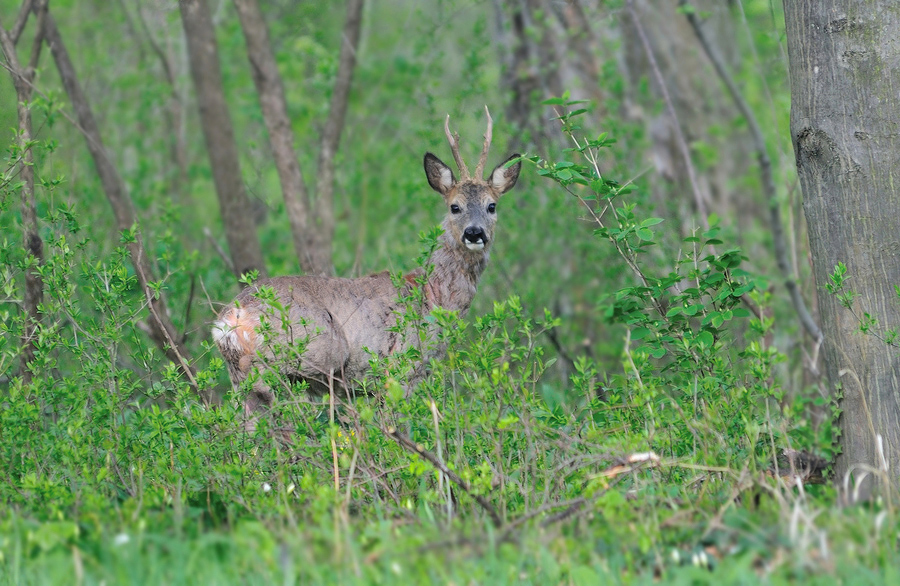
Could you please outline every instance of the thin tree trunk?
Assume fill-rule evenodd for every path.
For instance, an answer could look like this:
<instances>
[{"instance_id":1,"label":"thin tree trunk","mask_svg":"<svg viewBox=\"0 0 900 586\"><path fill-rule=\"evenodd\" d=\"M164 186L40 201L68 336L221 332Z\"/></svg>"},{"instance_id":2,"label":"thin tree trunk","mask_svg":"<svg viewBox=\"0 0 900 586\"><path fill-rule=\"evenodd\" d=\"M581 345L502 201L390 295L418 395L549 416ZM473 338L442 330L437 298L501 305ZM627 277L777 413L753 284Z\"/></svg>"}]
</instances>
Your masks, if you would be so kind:
<instances>
[{"instance_id":1,"label":"thin tree trunk","mask_svg":"<svg viewBox=\"0 0 900 586\"><path fill-rule=\"evenodd\" d=\"M541 104L543 100L563 93L555 31L545 19L545 6L538 0L494 0L494 10L503 52L504 70L501 81L510 95L506 111L507 118L514 129L508 149L519 152L539 148L546 153L554 142L561 146L561 138L553 109Z\"/></svg>"},{"instance_id":2,"label":"thin tree trunk","mask_svg":"<svg viewBox=\"0 0 900 586\"><path fill-rule=\"evenodd\" d=\"M317 233L319 241L315 251L320 256L314 263L320 267L327 266L327 273L333 272L332 253L332 244L335 224L334 211L334 179L335 157L343 129L360 36L363 5L363 0L348 0L347 13L342 39L338 70L330 106L329 116L323 131L319 153L316 198L316 210L319 222Z\"/></svg>"},{"instance_id":3,"label":"thin tree trunk","mask_svg":"<svg viewBox=\"0 0 900 586\"><path fill-rule=\"evenodd\" d=\"M569 67L580 81L584 91L593 102L595 116L601 119L606 116L605 109L605 96L600 84L600 67L598 63L598 43L590 27L590 21L578 0L570 0L564 3L554 2L548 2L548 8L554 12L566 32L565 37L566 48L575 57L561 60L561 62L575 62Z\"/></svg>"},{"instance_id":4,"label":"thin tree trunk","mask_svg":"<svg viewBox=\"0 0 900 586\"><path fill-rule=\"evenodd\" d=\"M188 205L185 197L188 184L188 154L184 130L184 112L182 100L179 94L177 81L171 59L156 40L147 24L140 2L137 3L137 14L140 25L163 69L163 73L170 90L170 96L167 109L171 132L171 153L172 161L178 172L173 181L173 193L178 195L179 202L183 205Z\"/></svg>"},{"instance_id":5,"label":"thin tree trunk","mask_svg":"<svg viewBox=\"0 0 900 586\"><path fill-rule=\"evenodd\" d=\"M30 106L35 69L39 60L46 10L45 4L38 9L36 33L29 64L25 69L20 64L12 37L0 22L0 47L5 55L17 96L18 134L20 165L23 235L23 247L27 255L37 267L43 263L43 242L39 233L35 202L33 156L31 145L32 135L32 124ZM41 318L39 307L43 297L43 282L38 272L34 269L25 271L24 321L21 357L21 373L24 384L30 384L32 380L31 366L36 354L36 330ZM26 16L32 0L26 0L23 6ZM24 18L19 33L24 27Z\"/></svg>"},{"instance_id":6,"label":"thin tree trunk","mask_svg":"<svg viewBox=\"0 0 900 586\"><path fill-rule=\"evenodd\" d=\"M286 209L290 223L295 251L303 271L312 274L328 274L332 270L330 254L317 250L316 227L311 212L311 204L294 148L294 137L288 113L283 84L271 46L266 25L256 0L233 0L238 12L246 43L252 73L269 136L275 164L279 177Z\"/></svg>"},{"instance_id":7,"label":"thin tree trunk","mask_svg":"<svg viewBox=\"0 0 900 586\"><path fill-rule=\"evenodd\" d=\"M117 227L120 231L129 231L136 226L135 213L123 182L106 151L95 118L78 80L73 65L51 14L46 12L44 29L45 39L50 48L62 82L77 117L80 131L84 134L88 149L93 159L105 193L115 216ZM180 366L187 377L192 379L190 356L178 337L168 312L164 297L150 294L149 283L156 281L151 264L145 254L140 231L135 229L134 238L127 245L141 288L147 299L150 311L149 336L165 354L168 359Z\"/></svg>"},{"instance_id":8,"label":"thin tree trunk","mask_svg":"<svg viewBox=\"0 0 900 586\"><path fill-rule=\"evenodd\" d=\"M24 0L14 25L10 32L11 41L13 46L17 45L19 38L24 30L26 24L30 13L32 9L33 0Z\"/></svg>"},{"instance_id":9,"label":"thin tree trunk","mask_svg":"<svg viewBox=\"0 0 900 586\"><path fill-rule=\"evenodd\" d=\"M886 499L892 498L897 472L900 468L900 354L878 338L900 328L900 307L894 287L900 283L900 233L897 229L900 206L895 179L900 142L900 97L897 92L900 82L900 16L892 0L863 3L849 0L788 0L784 5L792 91L791 132L808 225L815 280L822 291L838 262L846 264L852 290L858 294L851 311L842 307L835 295L819 294L826 372L840 405L841 452L836 461L836 481L847 488L845 498L869 498L877 481L881 481ZM860 320L866 313L877 321L868 335L860 334Z\"/></svg>"},{"instance_id":10,"label":"thin tree trunk","mask_svg":"<svg viewBox=\"0 0 900 586\"><path fill-rule=\"evenodd\" d=\"M629 0L622 15L623 68L632 99L623 113L638 120L646 120L652 160L656 168L654 196L663 206L680 206L686 227L694 222L694 214L704 215L703 209L723 217L734 218L739 228L748 228L767 217L759 212L768 211L749 189L734 186L735 178L744 176L754 156L752 144L745 129L733 125L734 113L728 101L722 99L720 85L695 40L694 33L686 19L678 13L678 0ZM710 12L704 23L708 36L714 40L733 37L733 21L726 3L709 0L693 0L692 5L698 10ZM713 162L699 169L685 157L685 147L695 145L706 145L718 154ZM648 101L639 89L646 76L652 96ZM727 139L713 131L715 127L730 128ZM728 49L732 42L721 51L726 62L730 64ZM659 100L665 103L665 111L655 114ZM699 157L702 151L689 149L688 155ZM692 194L692 206L681 194Z\"/></svg>"},{"instance_id":11,"label":"thin tree trunk","mask_svg":"<svg viewBox=\"0 0 900 586\"><path fill-rule=\"evenodd\" d=\"M809 335L818 343L822 338L822 331L810 313L803 298L795 277L795 272L788 259L788 250L781 215L781 206L777 196L777 191L771 163L766 146L764 136L755 115L739 90L717 48L704 30L696 14L688 12L686 16L703 48L729 92L737 108L746 121L756 150L762 186L768 201L775 259L799 319ZM681 5L685 5L685 0L680 0Z\"/></svg>"},{"instance_id":12,"label":"thin tree trunk","mask_svg":"<svg viewBox=\"0 0 900 586\"><path fill-rule=\"evenodd\" d=\"M224 94L216 39L212 18L205 0L181 0L179 4L188 50L191 74L196 88L202 127L230 252L236 277L255 269L264 277L265 269L250 203L241 174L238 154L231 120Z\"/></svg>"}]
</instances>

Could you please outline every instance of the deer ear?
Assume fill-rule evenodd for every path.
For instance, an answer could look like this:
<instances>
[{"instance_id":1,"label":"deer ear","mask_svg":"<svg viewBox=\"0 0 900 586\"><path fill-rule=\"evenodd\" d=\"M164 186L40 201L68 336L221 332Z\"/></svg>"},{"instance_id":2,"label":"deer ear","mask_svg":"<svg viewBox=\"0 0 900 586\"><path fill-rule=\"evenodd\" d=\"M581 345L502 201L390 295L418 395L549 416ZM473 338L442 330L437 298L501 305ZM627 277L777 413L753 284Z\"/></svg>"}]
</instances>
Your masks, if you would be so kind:
<instances>
[{"instance_id":1,"label":"deer ear","mask_svg":"<svg viewBox=\"0 0 900 586\"><path fill-rule=\"evenodd\" d=\"M424 158L424 167L429 184L434 190L443 195L447 194L451 188L455 185L456 181L451 169L432 153L428 152Z\"/></svg>"},{"instance_id":2,"label":"deer ear","mask_svg":"<svg viewBox=\"0 0 900 586\"><path fill-rule=\"evenodd\" d=\"M514 154L505 161L496 167L491 173L489 181L491 187L501 195L514 187L518 179L521 168L521 162L517 162L509 167L505 167L509 162L520 157L520 154Z\"/></svg>"}]
</instances>

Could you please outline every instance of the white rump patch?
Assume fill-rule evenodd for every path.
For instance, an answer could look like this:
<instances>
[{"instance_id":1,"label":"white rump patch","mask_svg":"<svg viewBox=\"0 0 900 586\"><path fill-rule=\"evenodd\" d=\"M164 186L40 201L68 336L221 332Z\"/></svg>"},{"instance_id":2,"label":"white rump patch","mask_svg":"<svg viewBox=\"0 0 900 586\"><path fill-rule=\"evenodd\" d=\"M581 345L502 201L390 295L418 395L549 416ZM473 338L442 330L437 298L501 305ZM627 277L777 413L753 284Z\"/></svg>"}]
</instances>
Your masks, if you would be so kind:
<instances>
[{"instance_id":1,"label":"white rump patch","mask_svg":"<svg viewBox=\"0 0 900 586\"><path fill-rule=\"evenodd\" d=\"M211 330L212 337L214 341L218 346L235 350L240 350L240 345L237 336L233 326L228 324L225 320L216 320L213 324Z\"/></svg>"},{"instance_id":2,"label":"white rump patch","mask_svg":"<svg viewBox=\"0 0 900 586\"><path fill-rule=\"evenodd\" d=\"M214 341L223 351L227 350L234 352L246 353L255 346L256 334L254 330L255 322L252 315L243 308L232 308L212 324L211 333Z\"/></svg>"}]
</instances>

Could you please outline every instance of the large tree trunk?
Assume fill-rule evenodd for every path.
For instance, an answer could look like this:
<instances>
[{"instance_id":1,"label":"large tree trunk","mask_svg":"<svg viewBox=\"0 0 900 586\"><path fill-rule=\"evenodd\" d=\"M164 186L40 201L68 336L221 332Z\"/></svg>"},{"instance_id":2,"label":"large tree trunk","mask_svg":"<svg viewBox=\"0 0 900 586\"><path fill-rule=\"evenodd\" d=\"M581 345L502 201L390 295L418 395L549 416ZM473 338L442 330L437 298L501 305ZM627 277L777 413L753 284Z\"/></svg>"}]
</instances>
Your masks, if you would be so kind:
<instances>
[{"instance_id":1,"label":"large tree trunk","mask_svg":"<svg viewBox=\"0 0 900 586\"><path fill-rule=\"evenodd\" d=\"M900 82L900 16L893 0L866 2L847 0L787 0L785 9L792 92L791 131L802 192L825 337L824 358L831 387L841 394L841 452L836 463L836 480L841 484L851 475L850 489L867 469L890 470L877 478L892 481L900 467L900 354L875 336L860 334L858 316L867 313L878 320L877 332L900 328L900 305L893 287L900 283L900 232L897 228L900 203L892 175L900 166L900 96L897 92ZM846 263L853 290L859 294L852 313L841 306L835 296L822 292L829 276L838 262ZM870 498L874 483L871 475L860 485L859 498Z\"/></svg>"},{"instance_id":2,"label":"large tree trunk","mask_svg":"<svg viewBox=\"0 0 900 586\"><path fill-rule=\"evenodd\" d=\"M232 123L224 95L216 38L212 18L205 0L181 0L179 4L188 50L191 74L196 88L202 127L216 189L234 271L237 277L251 270L258 270L261 276L266 274L250 203L242 177Z\"/></svg>"}]
</instances>

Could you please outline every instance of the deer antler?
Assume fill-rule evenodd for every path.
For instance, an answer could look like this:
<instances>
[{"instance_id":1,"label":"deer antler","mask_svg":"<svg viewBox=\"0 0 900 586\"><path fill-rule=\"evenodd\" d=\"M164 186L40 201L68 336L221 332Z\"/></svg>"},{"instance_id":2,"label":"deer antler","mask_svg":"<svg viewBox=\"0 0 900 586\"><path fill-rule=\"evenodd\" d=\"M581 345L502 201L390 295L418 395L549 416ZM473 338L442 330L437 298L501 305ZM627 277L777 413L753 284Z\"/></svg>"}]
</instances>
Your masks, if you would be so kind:
<instances>
[{"instance_id":1,"label":"deer antler","mask_svg":"<svg viewBox=\"0 0 900 586\"><path fill-rule=\"evenodd\" d=\"M485 109L487 120L487 128L484 137L484 144L474 175L476 179L481 180L483 179L483 172L492 138L492 119L487 106L485 104Z\"/></svg>"},{"instance_id":2,"label":"deer antler","mask_svg":"<svg viewBox=\"0 0 900 586\"><path fill-rule=\"evenodd\" d=\"M456 134L452 134L449 127L450 116L448 114L445 121L445 133L451 148L454 159L461 175L460 180L465 180L470 178L468 170L460 154L458 140L460 135Z\"/></svg>"}]
</instances>

